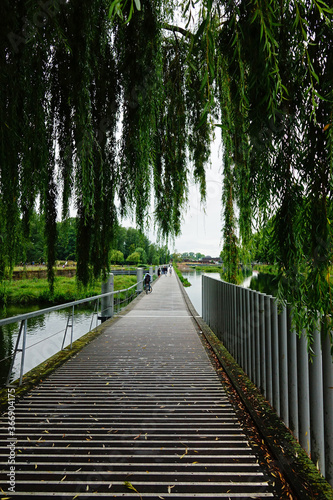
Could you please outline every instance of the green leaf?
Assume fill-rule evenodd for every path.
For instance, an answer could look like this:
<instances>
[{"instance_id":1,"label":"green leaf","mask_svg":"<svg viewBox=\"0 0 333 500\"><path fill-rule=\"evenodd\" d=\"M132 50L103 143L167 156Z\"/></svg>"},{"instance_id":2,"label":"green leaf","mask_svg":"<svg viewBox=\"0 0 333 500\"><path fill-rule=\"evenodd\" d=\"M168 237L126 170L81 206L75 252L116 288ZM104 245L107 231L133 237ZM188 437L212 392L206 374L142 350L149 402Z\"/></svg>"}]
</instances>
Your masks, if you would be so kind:
<instances>
[{"instance_id":1,"label":"green leaf","mask_svg":"<svg viewBox=\"0 0 333 500\"><path fill-rule=\"evenodd\" d=\"M135 2L136 7L139 12L141 9L141 5L140 0L134 0Z\"/></svg>"}]
</instances>

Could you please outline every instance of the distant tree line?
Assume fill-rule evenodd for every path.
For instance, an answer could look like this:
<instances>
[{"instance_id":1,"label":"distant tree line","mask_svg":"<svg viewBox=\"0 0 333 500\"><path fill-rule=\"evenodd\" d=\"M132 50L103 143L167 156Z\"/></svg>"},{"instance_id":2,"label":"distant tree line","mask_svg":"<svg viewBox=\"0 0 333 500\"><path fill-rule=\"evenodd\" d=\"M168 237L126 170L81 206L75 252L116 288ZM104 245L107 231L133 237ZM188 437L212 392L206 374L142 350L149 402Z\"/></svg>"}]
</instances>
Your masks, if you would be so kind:
<instances>
[{"instance_id":1,"label":"distant tree line","mask_svg":"<svg viewBox=\"0 0 333 500\"><path fill-rule=\"evenodd\" d=\"M157 265L165 263L170 260L170 253L166 245L162 246L152 243L140 230L119 226L115 235L113 247L109 255L109 264L148 264ZM17 236L22 239L16 259L16 263L42 263L47 261L47 253L45 237L43 216L36 213L34 213L30 227L30 233L28 238ZM56 260L61 261L76 261L77 222L77 218L70 218L65 221L57 223Z\"/></svg>"}]
</instances>

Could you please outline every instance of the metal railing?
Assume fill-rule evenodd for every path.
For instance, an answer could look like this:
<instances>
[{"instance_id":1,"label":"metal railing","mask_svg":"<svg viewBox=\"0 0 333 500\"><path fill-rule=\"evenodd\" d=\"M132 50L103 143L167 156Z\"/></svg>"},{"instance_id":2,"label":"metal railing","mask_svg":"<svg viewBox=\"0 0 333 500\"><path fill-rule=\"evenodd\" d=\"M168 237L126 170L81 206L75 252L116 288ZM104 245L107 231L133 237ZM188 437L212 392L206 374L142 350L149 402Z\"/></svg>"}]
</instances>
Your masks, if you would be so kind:
<instances>
[{"instance_id":1,"label":"metal railing","mask_svg":"<svg viewBox=\"0 0 333 500\"><path fill-rule=\"evenodd\" d=\"M0 360L0 363L11 359L11 362L7 378L6 385L9 385L11 380L15 361L18 353L21 353L21 358L19 374L19 385L21 385L24 373L25 359L27 349L33 347L42 342L46 341L64 331L61 348L57 350L63 350L68 332L70 334L69 347L71 350L74 336L74 312L76 307L83 304L94 303L94 307L91 320L89 332L93 329L94 320L96 320L96 328L99 319L111 317L116 314L137 296L142 290L142 273L138 273L138 281L129 288L110 292L71 302L8 318L0 320L0 327L15 323L19 323L19 328L14 350L10 355ZM28 321L32 318L65 309L69 310L65 327L56 333L45 338L27 347L27 341ZM107 307L112 306L112 315L110 316L108 308L107 315L103 305L104 299L112 299L107 301Z\"/></svg>"},{"instance_id":2,"label":"metal railing","mask_svg":"<svg viewBox=\"0 0 333 500\"><path fill-rule=\"evenodd\" d=\"M305 333L300 336L292 329L289 307L278 308L277 301L274 297L206 276L202 276L202 317L240 366L269 402L329 482L333 486L333 363L330 351L330 339L320 331L319 323L313 334L313 354L310 360Z\"/></svg>"}]
</instances>

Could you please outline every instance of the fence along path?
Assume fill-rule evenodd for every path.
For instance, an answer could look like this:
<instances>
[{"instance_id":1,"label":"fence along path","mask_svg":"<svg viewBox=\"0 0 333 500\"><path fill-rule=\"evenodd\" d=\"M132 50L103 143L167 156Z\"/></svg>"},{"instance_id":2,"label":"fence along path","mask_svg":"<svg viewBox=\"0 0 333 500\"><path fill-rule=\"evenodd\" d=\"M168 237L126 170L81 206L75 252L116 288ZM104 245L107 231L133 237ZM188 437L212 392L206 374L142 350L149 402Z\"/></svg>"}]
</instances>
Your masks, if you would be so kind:
<instances>
[{"instance_id":1,"label":"fence along path","mask_svg":"<svg viewBox=\"0 0 333 500\"><path fill-rule=\"evenodd\" d=\"M28 497L72 499L93 498L141 498L145 499L222 498L275 498L275 493L270 480L260 467L254 450L250 447L219 379L197 334L195 325L187 310L176 276L161 277L154 285L153 292L140 298L134 308L111 325L101 335L16 404L16 435L15 492L9 492L8 498ZM6 415L3 415L1 429L1 457L6 465L9 452ZM1 475L2 490L8 491L8 471L5 466Z\"/></svg>"}]
</instances>

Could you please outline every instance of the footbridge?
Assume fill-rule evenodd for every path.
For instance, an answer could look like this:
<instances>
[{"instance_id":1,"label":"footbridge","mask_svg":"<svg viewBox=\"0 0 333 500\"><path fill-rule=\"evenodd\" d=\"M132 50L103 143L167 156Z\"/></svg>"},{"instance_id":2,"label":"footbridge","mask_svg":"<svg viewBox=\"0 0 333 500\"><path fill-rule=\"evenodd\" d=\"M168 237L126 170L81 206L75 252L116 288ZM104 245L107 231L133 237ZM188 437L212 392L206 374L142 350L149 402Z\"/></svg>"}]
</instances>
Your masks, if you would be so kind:
<instances>
[{"instance_id":1,"label":"footbridge","mask_svg":"<svg viewBox=\"0 0 333 500\"><path fill-rule=\"evenodd\" d=\"M313 492L307 490L301 497L285 478L278 460L272 455L208 343L203 333L203 322L188 305L177 276L169 274L155 281L152 294L140 294L126 310L102 325L100 335L33 389L17 400L1 418L1 460L4 465L1 475L2 498L104 499L117 498L164 499L221 498L312 498ZM317 493L315 498L326 498Z\"/></svg>"}]
</instances>

